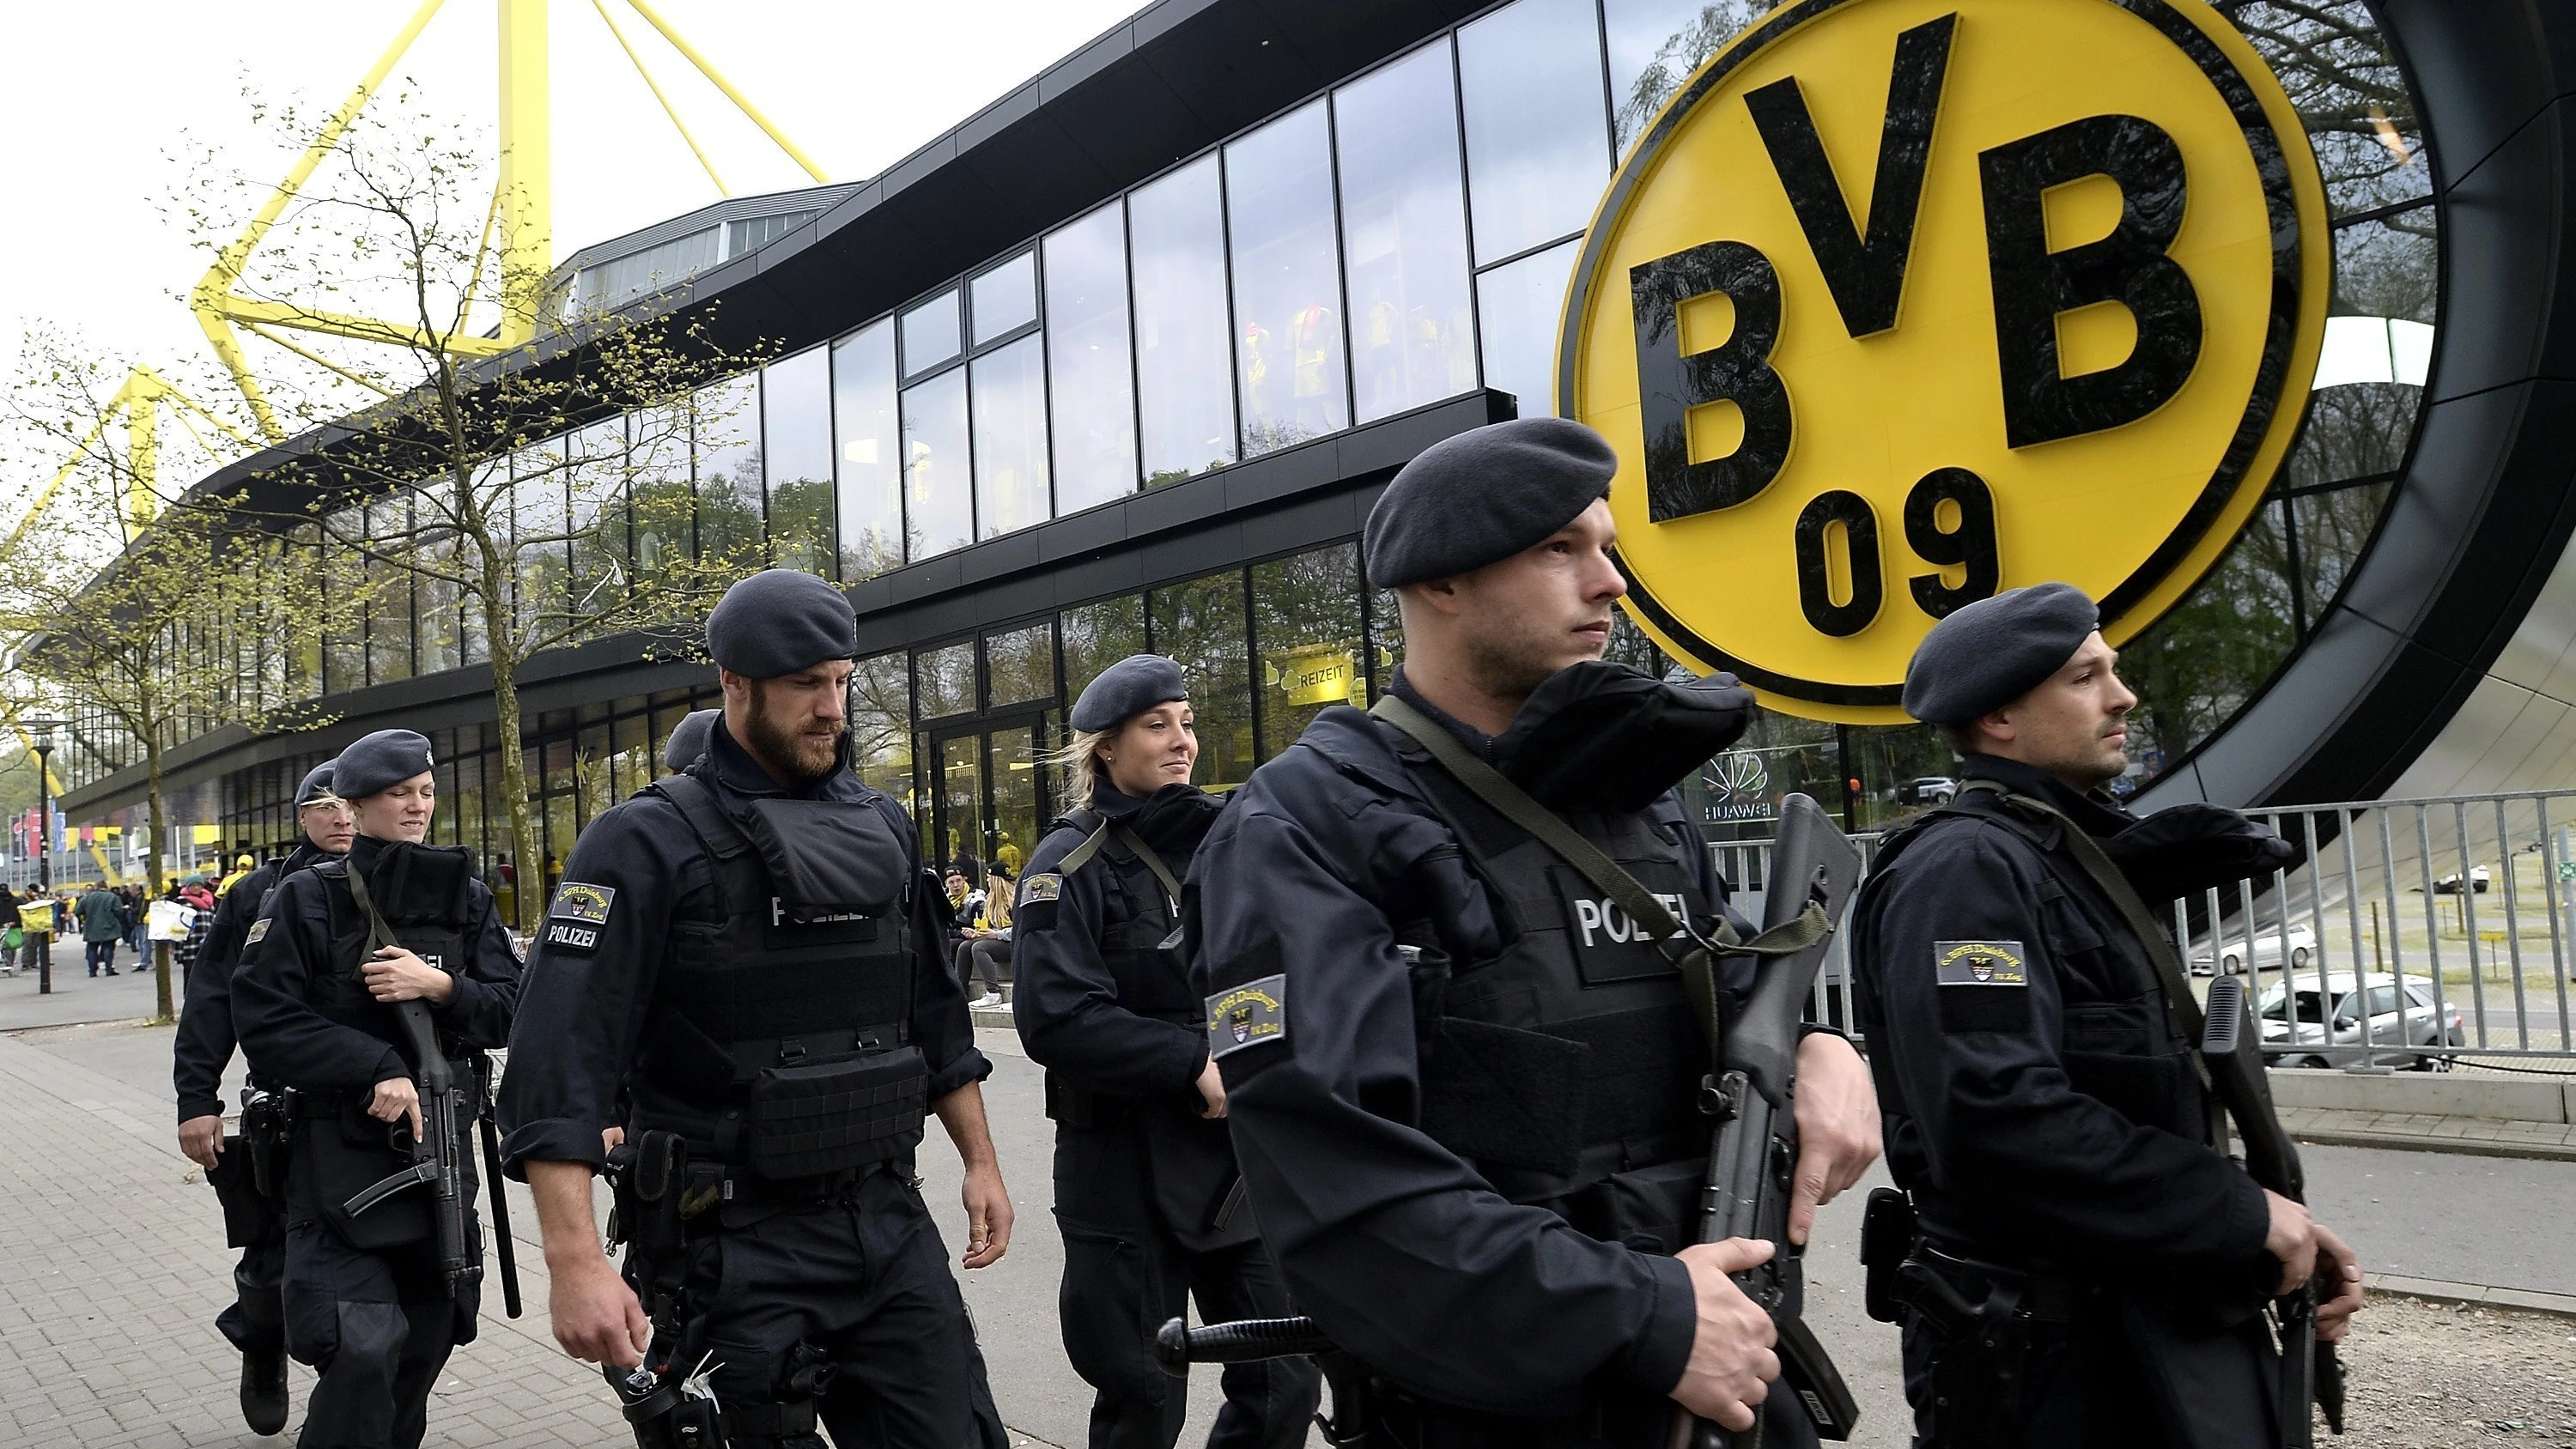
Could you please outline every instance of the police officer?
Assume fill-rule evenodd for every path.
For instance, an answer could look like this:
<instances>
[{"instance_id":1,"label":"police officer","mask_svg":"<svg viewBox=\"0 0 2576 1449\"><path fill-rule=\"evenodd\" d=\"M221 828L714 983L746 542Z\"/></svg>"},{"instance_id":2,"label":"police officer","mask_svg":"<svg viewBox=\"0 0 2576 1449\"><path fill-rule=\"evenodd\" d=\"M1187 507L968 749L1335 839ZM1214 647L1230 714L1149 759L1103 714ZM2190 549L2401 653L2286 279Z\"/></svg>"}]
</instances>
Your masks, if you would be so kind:
<instances>
[{"instance_id":1,"label":"police officer","mask_svg":"<svg viewBox=\"0 0 2576 1449\"><path fill-rule=\"evenodd\" d=\"M288 1413L286 1350L280 1291L286 1244L284 1218L274 1195L262 1192L251 1156L236 1136L228 1153L221 1097L222 1078L236 1046L230 989L244 938L271 890L288 874L347 854L355 831L346 803L332 793L333 765L326 761L302 778L294 799L303 838L288 856L252 870L222 895L192 972L173 1045L180 1151L205 1169L225 1210L228 1243L243 1250L234 1275L237 1297L217 1318L217 1328L244 1356L238 1396L245 1421L256 1434L273 1435L283 1429ZM252 1093L268 1097L262 1108L274 1109L278 1083L254 1077ZM270 1186L282 1192L283 1183L272 1176Z\"/></svg>"},{"instance_id":2,"label":"police officer","mask_svg":"<svg viewBox=\"0 0 2576 1449\"><path fill-rule=\"evenodd\" d=\"M842 593L808 574L771 569L736 583L709 617L706 635L727 704L688 771L599 816L580 838L533 949L528 992L501 1102L510 1168L528 1177L544 1231L555 1336L569 1354L626 1371L647 1359L667 1388L703 1372L732 1449L819 1445L817 1417L838 1442L953 1448L987 1429L976 1410L982 1374L965 1308L912 1170L926 1111L936 1111L965 1164L966 1268L999 1260L1013 1220L985 1121L979 1082L989 1071L942 947L943 919L909 819L853 773L845 712L856 620ZM624 1280L601 1253L590 1194L624 1087L624 1141L652 1171L624 1173L620 1215L631 1242ZM639 1415L639 1443L671 1443L668 1415L707 1412L671 1392ZM643 1300L677 1307L658 1336Z\"/></svg>"},{"instance_id":3,"label":"police officer","mask_svg":"<svg viewBox=\"0 0 2576 1449\"><path fill-rule=\"evenodd\" d=\"M1726 1276L1768 1259L1769 1244L1687 1245L1711 1135L1691 1103L1712 1059L1672 959L1532 832L1497 811L1419 742L1443 731L1713 935L1726 916L1726 889L1672 787L1745 728L1751 699L1727 677L1677 686L1601 661L1622 584L1607 496L1617 459L1600 436L1572 421L1528 418L1451 437L1407 464L1371 511L1363 538L1370 584L1397 591L1407 656L1390 689L1405 708L1330 709L1238 790L1201 849L1191 888L1210 1038L1251 1203L1300 1309L1379 1378L1397 1443L1663 1445L1678 1403L1731 1428L1749 1428L1777 1371L1771 1322ZM1817 1028L1799 1045L1795 1115L1802 1133L1791 1236L1803 1243L1815 1207L1857 1179L1877 1149L1867 1070L1847 1040ZM1814 1427L1785 1394L1766 1415L1767 1432L1812 1443ZM1750 960L1727 956L1717 986L1729 1002L1751 986Z\"/></svg>"},{"instance_id":4,"label":"police officer","mask_svg":"<svg viewBox=\"0 0 2576 1449\"><path fill-rule=\"evenodd\" d=\"M1055 1210L1066 1251L1059 1310L1068 1358L1097 1392L1089 1426L1092 1449L1171 1449L1186 1414L1182 1383L1159 1370L1148 1349L1152 1327L1183 1313L1193 1292L1206 1321L1286 1315L1287 1296L1245 1204L1225 1123L1226 1099L1180 949L1165 946L1179 927L1179 888L1219 802L1188 783L1199 751L1182 671L1171 659L1139 654L1112 665L1086 687L1070 712L1074 736L1064 755L1077 808L1057 821L1031 858L1014 918L1015 1022L1030 1057L1048 1069L1045 1100L1056 1127ZM1228 1366L1211 1446L1301 1446L1320 1391L1310 1360L1282 1359Z\"/></svg>"},{"instance_id":5,"label":"police officer","mask_svg":"<svg viewBox=\"0 0 2576 1449\"><path fill-rule=\"evenodd\" d=\"M710 733L716 720L723 714L722 710L710 708L690 712L676 725L665 746L663 761L666 774L678 774L686 772L699 756L705 753Z\"/></svg>"},{"instance_id":6,"label":"police officer","mask_svg":"<svg viewBox=\"0 0 2576 1449\"><path fill-rule=\"evenodd\" d=\"M1911 1293L1903 1314L1906 1384L1923 1444L1943 1446L2276 1445L2282 1442L2263 1300L2303 1284L2320 1265L2344 1287L2318 1310L2319 1338L2340 1339L2361 1296L2361 1271L2349 1248L2298 1204L2262 1188L2212 1146L2210 1107L2183 1017L2198 1014L2176 966L2171 987L2142 936L2088 856L2112 872L2152 923L2177 898L2286 865L2292 848L2234 811L2187 805L2142 819L2116 808L2100 789L2127 769L2125 722L2136 697L2119 681L2091 599L2055 582L2001 594L1954 611L1931 630L1909 666L1902 704L1963 758L1957 799L1887 840L1855 910L1856 1013L1876 1060L1890 1166L1916 1217L1913 1256L1953 1292Z\"/></svg>"},{"instance_id":7,"label":"police officer","mask_svg":"<svg viewBox=\"0 0 2576 1449\"><path fill-rule=\"evenodd\" d=\"M518 991L519 963L492 899L463 847L424 844L436 805L429 742L398 728L369 734L344 749L333 765L332 788L348 802L356 833L348 854L286 875L246 933L233 985L233 1014L250 1069L293 1090L295 1130L287 1187L283 1299L287 1350L319 1372L298 1442L302 1449L412 1449L424 1436L427 1396L454 1347L475 1337L479 1293L472 1281L452 1286L441 1270L427 1189L404 1192L353 1215L348 1199L413 1162L394 1130L423 1131L413 1051L393 1009L398 1002L425 1001L457 1082L477 1081L476 1053L505 1044ZM369 949L372 916L380 917L397 943ZM469 1152L463 1193L470 1205L474 1185ZM469 1218L468 1240L479 1251L479 1227Z\"/></svg>"}]
</instances>

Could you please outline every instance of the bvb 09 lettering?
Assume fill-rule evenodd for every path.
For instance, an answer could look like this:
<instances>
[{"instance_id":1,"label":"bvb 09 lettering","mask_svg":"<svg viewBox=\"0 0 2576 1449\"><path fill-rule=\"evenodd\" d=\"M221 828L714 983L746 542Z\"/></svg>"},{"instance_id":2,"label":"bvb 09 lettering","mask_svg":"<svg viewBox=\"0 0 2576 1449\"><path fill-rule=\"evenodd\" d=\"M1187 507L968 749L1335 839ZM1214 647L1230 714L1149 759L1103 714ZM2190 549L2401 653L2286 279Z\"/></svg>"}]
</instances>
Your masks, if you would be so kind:
<instances>
[{"instance_id":1,"label":"bvb 09 lettering","mask_svg":"<svg viewBox=\"0 0 2576 1449\"><path fill-rule=\"evenodd\" d=\"M2200 356L2203 320L2191 279L2167 253L2180 229L2187 195L2181 152L2165 130L2137 116L2097 114L1982 151L1979 160L2006 442L2014 450L2125 425L2154 412L2183 388ZM1649 517L1659 523L1735 506L1760 495L1786 466L1797 422L1791 385L1769 362L1782 322L1781 286L1772 259L1748 242L1720 239L1630 269ZM1750 91L1745 102L1848 334L1856 340L1896 326L1956 14L1903 31L1897 44L1866 230L1852 215L1795 76ZM1906 544L1922 561L1966 575L1952 586L1937 571L1908 577L1906 595L1933 619L1996 591L2001 572L1994 500L1984 479L1966 467L1941 467L1912 485L1900 520ZM1799 513L1792 538L1803 615L1820 634L1848 638L1878 618L1885 592L1879 519L1869 500L1851 491L1822 492ZM2120 365L2070 378L2060 372L2057 316L2108 300L2122 303L2137 320L2137 345ZM2121 217L2107 237L2058 252L2048 250L2043 195L2053 187L2100 174L2120 188ZM1742 443L1725 457L1695 463L1690 456L1688 414L1718 402L1733 404L1743 419ZM1723 293L1734 307L1734 328L1718 346L1685 352L1680 315L1688 302Z\"/></svg>"}]
</instances>

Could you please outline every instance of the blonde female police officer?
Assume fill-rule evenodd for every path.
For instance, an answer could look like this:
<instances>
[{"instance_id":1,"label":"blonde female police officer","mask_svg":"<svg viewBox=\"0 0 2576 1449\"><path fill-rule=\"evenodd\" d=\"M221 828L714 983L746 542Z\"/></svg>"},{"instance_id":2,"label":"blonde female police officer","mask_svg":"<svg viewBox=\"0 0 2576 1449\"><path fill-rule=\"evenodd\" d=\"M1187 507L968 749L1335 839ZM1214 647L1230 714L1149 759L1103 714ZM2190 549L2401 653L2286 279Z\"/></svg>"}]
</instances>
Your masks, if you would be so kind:
<instances>
[{"instance_id":1,"label":"blonde female police officer","mask_svg":"<svg viewBox=\"0 0 2576 1449\"><path fill-rule=\"evenodd\" d=\"M385 730L363 737L336 758L332 788L349 803L357 832L348 855L287 875L249 930L233 984L233 1015L250 1068L296 1090L296 1130L288 1181L283 1298L287 1349L319 1372L299 1440L302 1449L413 1449L423 1438L428 1394L454 1347L474 1338L480 1290L469 1282L450 1287L441 1271L426 1193L403 1193L353 1217L342 1204L411 1161L389 1144L388 1127L407 1120L418 1131L417 1069L392 1008L398 1002L426 1000L457 1081L474 1082L473 1054L505 1044L518 995L519 963L493 901L463 847L424 844L435 806L430 743L410 730ZM357 903L352 878L362 876L369 898L402 944L369 951L370 914ZM469 1154L465 1197L475 1191Z\"/></svg>"},{"instance_id":2,"label":"blonde female police officer","mask_svg":"<svg viewBox=\"0 0 2576 1449\"><path fill-rule=\"evenodd\" d=\"M1071 710L1070 797L1077 803L1036 848L1020 889L1014 946L1016 1025L1031 1058L1047 1068L1046 1109L1056 1124L1055 1209L1066 1252L1059 1308L1067 1356L1097 1392L1090 1422L1091 1449L1171 1449L1184 1422L1184 1384L1157 1369L1145 1333L1183 1310L1193 1293L1206 1321L1283 1315L1287 1297L1243 1201L1225 1122L1225 1099L1177 941L1180 886L1219 803L1189 783L1198 749L1184 678L1172 659L1140 654L1115 663L1085 688ZM1208 1441L1225 1449L1280 1449L1304 1443L1319 1379L1309 1360L1283 1359L1229 1366L1221 1378L1226 1399Z\"/></svg>"}]
</instances>

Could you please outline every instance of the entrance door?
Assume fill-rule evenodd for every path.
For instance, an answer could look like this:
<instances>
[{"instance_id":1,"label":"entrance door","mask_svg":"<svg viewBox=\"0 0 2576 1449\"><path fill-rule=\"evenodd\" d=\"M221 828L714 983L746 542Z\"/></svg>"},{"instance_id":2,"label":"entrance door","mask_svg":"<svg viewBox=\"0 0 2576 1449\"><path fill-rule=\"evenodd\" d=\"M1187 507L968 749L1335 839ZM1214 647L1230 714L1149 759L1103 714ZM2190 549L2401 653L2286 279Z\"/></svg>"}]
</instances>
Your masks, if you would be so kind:
<instances>
[{"instance_id":1,"label":"entrance door","mask_svg":"<svg viewBox=\"0 0 2576 1449\"><path fill-rule=\"evenodd\" d=\"M989 863L999 862L1017 873L1050 813L1045 773L1037 756L1039 721L1033 718L938 734L933 742L941 782L935 794L927 853L940 870L963 865L975 886L982 889Z\"/></svg>"}]
</instances>

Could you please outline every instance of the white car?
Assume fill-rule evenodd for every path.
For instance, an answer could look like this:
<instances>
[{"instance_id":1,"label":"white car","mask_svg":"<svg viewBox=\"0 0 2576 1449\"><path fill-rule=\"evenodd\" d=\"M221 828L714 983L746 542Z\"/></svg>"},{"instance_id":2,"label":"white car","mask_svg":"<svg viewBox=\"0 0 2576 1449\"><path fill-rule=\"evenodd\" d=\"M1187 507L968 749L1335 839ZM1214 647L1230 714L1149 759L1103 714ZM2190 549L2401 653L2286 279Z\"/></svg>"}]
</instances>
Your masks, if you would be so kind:
<instances>
[{"instance_id":1,"label":"white car","mask_svg":"<svg viewBox=\"0 0 2576 1449\"><path fill-rule=\"evenodd\" d=\"M2313 958L2317 940L2311 927L2293 923L2286 932L2254 936L2251 946L2254 971L2278 970L2285 964L2295 970L2304 970ZM2241 934L2219 931L2214 954L2206 942L2193 955L2189 964L2193 974L2206 975L2222 970L2232 975L2245 968L2246 942Z\"/></svg>"},{"instance_id":2,"label":"white car","mask_svg":"<svg viewBox=\"0 0 2576 1449\"><path fill-rule=\"evenodd\" d=\"M2471 893L2489 893L2492 880L2489 869L2483 866L2473 866L2468 873ZM2461 877L2456 872L2437 879L2433 887L2435 894L2459 894Z\"/></svg>"},{"instance_id":3,"label":"white car","mask_svg":"<svg viewBox=\"0 0 2576 1449\"><path fill-rule=\"evenodd\" d=\"M2457 1006L2445 1002L2438 1008L2429 982L2374 973L2357 982L2350 972L2321 973L2324 978L2292 976L2286 988L2277 982L2262 993L2257 1010L2265 1054L2276 1066L2321 1067L2344 1064L2357 1056L2364 1040L2362 1007L2367 1006L2371 1064L2447 1071L2455 1050L2465 1044L2463 1020ZM2300 1047L2349 1049L2302 1054Z\"/></svg>"}]
</instances>

